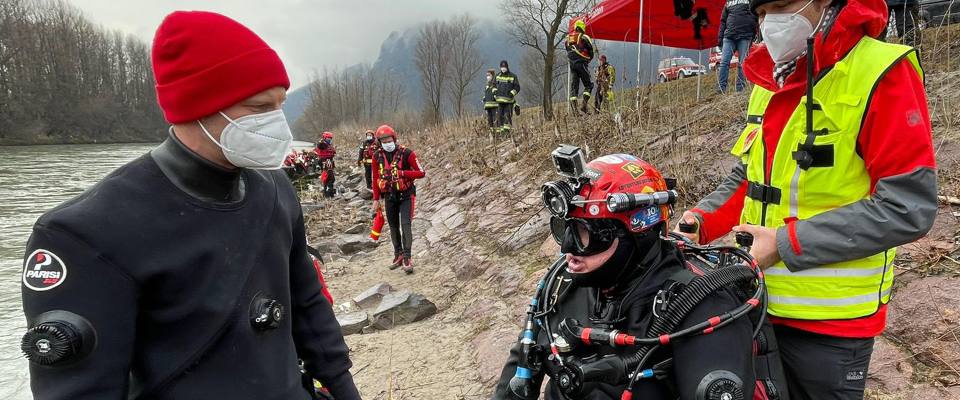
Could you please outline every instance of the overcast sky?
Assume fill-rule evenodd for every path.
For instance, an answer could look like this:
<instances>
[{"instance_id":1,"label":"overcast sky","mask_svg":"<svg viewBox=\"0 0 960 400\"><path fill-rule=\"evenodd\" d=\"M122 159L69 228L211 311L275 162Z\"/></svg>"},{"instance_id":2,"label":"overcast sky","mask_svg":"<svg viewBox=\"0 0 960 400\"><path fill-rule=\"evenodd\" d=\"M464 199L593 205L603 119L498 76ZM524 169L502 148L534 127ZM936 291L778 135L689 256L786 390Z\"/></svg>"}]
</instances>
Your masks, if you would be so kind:
<instances>
[{"instance_id":1,"label":"overcast sky","mask_svg":"<svg viewBox=\"0 0 960 400\"><path fill-rule=\"evenodd\" d=\"M495 20L498 14L497 1L489 0L217 0L192 1L176 0L67 0L83 11L85 16L109 29L115 29L132 34L150 43L157 27L165 15L175 10L206 10L222 13L248 26L277 51L287 67L293 89L305 85L313 70L325 67L340 67L375 60L382 42L392 31L400 31L417 23L467 12L477 17Z\"/></svg>"}]
</instances>

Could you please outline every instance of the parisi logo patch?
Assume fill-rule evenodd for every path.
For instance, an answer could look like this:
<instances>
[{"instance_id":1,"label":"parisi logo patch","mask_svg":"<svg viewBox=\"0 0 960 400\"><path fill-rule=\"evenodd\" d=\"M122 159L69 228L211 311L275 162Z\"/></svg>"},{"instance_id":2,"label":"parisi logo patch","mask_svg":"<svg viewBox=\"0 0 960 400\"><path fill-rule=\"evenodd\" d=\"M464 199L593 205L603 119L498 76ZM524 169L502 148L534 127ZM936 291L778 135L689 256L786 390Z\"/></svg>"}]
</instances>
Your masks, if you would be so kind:
<instances>
[{"instance_id":1,"label":"parisi logo patch","mask_svg":"<svg viewBox=\"0 0 960 400\"><path fill-rule=\"evenodd\" d=\"M23 284L28 288L35 291L44 291L52 289L62 284L65 279L67 272L67 268L60 258L52 252L41 249L37 249L27 258L24 267L22 278Z\"/></svg>"}]
</instances>

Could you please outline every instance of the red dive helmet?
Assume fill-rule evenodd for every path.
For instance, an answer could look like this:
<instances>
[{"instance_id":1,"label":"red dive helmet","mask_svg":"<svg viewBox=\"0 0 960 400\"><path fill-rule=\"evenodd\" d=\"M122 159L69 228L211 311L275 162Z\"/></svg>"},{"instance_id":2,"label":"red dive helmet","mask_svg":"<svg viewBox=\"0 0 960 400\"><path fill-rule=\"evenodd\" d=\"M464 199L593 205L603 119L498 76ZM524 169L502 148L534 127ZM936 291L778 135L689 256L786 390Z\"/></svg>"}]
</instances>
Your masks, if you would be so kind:
<instances>
[{"instance_id":1,"label":"red dive helmet","mask_svg":"<svg viewBox=\"0 0 960 400\"><path fill-rule=\"evenodd\" d=\"M387 137L392 137L396 141L397 136L394 130L391 126L384 124L377 128L375 136L377 140L381 140Z\"/></svg>"},{"instance_id":2,"label":"red dive helmet","mask_svg":"<svg viewBox=\"0 0 960 400\"><path fill-rule=\"evenodd\" d=\"M557 172L567 179L544 183L542 187L542 196L545 206L552 213L551 229L555 239L563 245L564 251L579 255L592 255L606 250L619 233L625 232L638 233L646 232L669 220L677 195L673 188L675 181L665 179L658 170L648 163L634 156L626 154L614 154L603 156L584 165L582 149L574 146L562 145L552 153Z\"/></svg>"},{"instance_id":3,"label":"red dive helmet","mask_svg":"<svg viewBox=\"0 0 960 400\"><path fill-rule=\"evenodd\" d=\"M331 132L323 132L322 137L324 139L332 139L334 138L334 134Z\"/></svg>"}]
</instances>

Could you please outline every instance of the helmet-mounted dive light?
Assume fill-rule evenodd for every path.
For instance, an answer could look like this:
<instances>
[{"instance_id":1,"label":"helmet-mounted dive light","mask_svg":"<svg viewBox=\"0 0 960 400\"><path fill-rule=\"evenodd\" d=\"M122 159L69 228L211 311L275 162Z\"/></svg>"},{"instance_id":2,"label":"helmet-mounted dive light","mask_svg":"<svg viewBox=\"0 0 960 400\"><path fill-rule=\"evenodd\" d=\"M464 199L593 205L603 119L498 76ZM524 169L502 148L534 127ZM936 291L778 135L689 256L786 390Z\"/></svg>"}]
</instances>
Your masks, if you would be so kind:
<instances>
[{"instance_id":1,"label":"helmet-mounted dive light","mask_svg":"<svg viewBox=\"0 0 960 400\"><path fill-rule=\"evenodd\" d=\"M543 202L546 208L554 215L562 218L567 216L572 208L575 195L575 189L568 181L552 181L542 185L541 189Z\"/></svg>"},{"instance_id":2,"label":"helmet-mounted dive light","mask_svg":"<svg viewBox=\"0 0 960 400\"><path fill-rule=\"evenodd\" d=\"M658 205L664 205L673 204L677 198L677 192L673 190L659 192L635 194L629 193L613 193L608 195L606 201L607 207L610 212L618 212Z\"/></svg>"}]
</instances>

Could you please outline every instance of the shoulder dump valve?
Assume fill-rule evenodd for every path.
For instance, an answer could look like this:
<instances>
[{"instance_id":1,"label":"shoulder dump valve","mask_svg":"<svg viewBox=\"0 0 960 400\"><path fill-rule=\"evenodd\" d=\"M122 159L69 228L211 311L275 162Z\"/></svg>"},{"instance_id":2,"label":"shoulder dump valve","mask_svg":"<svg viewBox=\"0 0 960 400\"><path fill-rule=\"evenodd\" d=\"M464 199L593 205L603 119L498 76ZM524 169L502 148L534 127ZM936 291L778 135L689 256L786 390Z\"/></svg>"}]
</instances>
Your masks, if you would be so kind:
<instances>
[{"instance_id":1,"label":"shoulder dump valve","mask_svg":"<svg viewBox=\"0 0 960 400\"><path fill-rule=\"evenodd\" d=\"M253 327L259 330L266 330L278 328L284 316L284 308L282 304L273 299L258 295L254 299L251 305L251 323Z\"/></svg>"},{"instance_id":2,"label":"shoulder dump valve","mask_svg":"<svg viewBox=\"0 0 960 400\"><path fill-rule=\"evenodd\" d=\"M680 222L679 224L679 228L680 232L685 233L693 234L698 232L697 231L698 229L697 224L692 224L684 222Z\"/></svg>"},{"instance_id":3,"label":"shoulder dump valve","mask_svg":"<svg viewBox=\"0 0 960 400\"><path fill-rule=\"evenodd\" d=\"M32 363L43 366L57 366L81 359L89 354L96 345L96 333L90 322L80 316L70 312L60 310L56 310L39 315L23 337L21 343L21 349L28 360Z\"/></svg>"}]
</instances>

